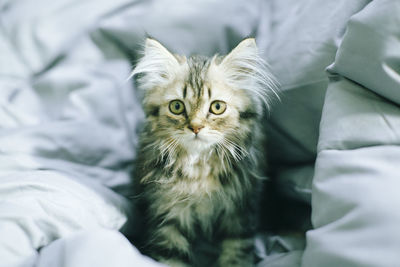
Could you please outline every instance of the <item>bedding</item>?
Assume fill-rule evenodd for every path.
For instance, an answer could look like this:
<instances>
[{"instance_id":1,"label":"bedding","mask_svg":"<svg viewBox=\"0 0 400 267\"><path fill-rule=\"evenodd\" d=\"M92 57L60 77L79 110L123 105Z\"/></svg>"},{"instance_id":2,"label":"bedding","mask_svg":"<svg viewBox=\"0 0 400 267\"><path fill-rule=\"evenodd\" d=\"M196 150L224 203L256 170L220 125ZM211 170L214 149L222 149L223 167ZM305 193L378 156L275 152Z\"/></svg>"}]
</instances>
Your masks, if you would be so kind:
<instances>
[{"instance_id":1,"label":"bedding","mask_svg":"<svg viewBox=\"0 0 400 267\"><path fill-rule=\"evenodd\" d=\"M275 103L266 120L266 129L270 141L267 146L270 181L275 188L260 212L266 219L256 240L258 266L306 266L397 266L400 237L396 228L397 222L396 166L398 155L399 103L399 1L383 0L342 0L324 3L314 0L193 1L90 0L82 1L62 0L56 1L2 0L0 4L0 266L48 267L53 266L162 266L143 255L130 242L141 233L140 216L131 204L130 174L132 170L138 132L143 116L133 82L126 79L138 57L143 37L148 34L158 39L173 51L186 54L198 53L203 54L226 53L245 37L254 36L281 85L281 101Z\"/></svg>"},{"instance_id":2,"label":"bedding","mask_svg":"<svg viewBox=\"0 0 400 267\"><path fill-rule=\"evenodd\" d=\"M372 2L351 18L333 64L329 68L330 80L324 104L320 128L320 134L313 186L313 212L312 219L315 229L307 233L307 245L302 262L302 266L352 266L374 267L381 266L398 266L400 261L399 251L400 247L399 216L398 208L400 204L399 190L399 155L400 111L399 107L400 85L400 30L398 26L400 21L400 1L378 0Z\"/></svg>"}]
</instances>

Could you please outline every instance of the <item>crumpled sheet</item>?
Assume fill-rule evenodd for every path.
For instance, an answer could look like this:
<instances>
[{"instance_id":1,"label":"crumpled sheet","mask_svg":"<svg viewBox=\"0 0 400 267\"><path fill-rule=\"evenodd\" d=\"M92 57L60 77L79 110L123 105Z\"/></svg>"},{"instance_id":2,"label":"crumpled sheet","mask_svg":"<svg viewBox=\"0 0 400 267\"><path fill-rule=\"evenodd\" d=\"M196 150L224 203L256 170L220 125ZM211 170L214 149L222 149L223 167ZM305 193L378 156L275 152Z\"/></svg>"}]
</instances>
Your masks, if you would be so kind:
<instances>
[{"instance_id":1,"label":"crumpled sheet","mask_svg":"<svg viewBox=\"0 0 400 267\"><path fill-rule=\"evenodd\" d=\"M134 146L135 126L143 116L136 102L131 85L124 82L131 69L129 62L120 58L108 47L97 47L91 40L89 27L100 17L123 3L115 1L111 4L104 2L80 3L69 1L5 1L1 5L0 56L0 266L10 267L27 266L57 266L65 266L55 262L65 261L66 266L71 263L62 256L69 257L75 266L86 266L87 260L99 254L118 261L117 252L113 252L99 242L86 247L78 245L85 240L89 241L97 233L109 228L117 237L113 242L121 241L121 247L127 247L128 241L117 232L124 226L133 211L128 201L130 179L129 174L135 153ZM72 259L74 251L65 251L63 246L52 244L56 241L70 248L90 250L89 258ZM131 261L139 257L135 251L125 249L126 253L131 253ZM83 17L79 11L86 11L89 15ZM71 238L79 232L83 233L79 237Z\"/></svg>"},{"instance_id":2,"label":"crumpled sheet","mask_svg":"<svg viewBox=\"0 0 400 267\"><path fill-rule=\"evenodd\" d=\"M116 231L108 230L103 228L90 231L79 231L68 236L68 237L56 240L49 245L45 247L40 251L40 255L36 260L36 267L55 267L98 266L107 266L130 267L134 266L153 267L161 267L166 265L160 264L149 258L145 257L120 233Z\"/></svg>"},{"instance_id":3,"label":"crumpled sheet","mask_svg":"<svg viewBox=\"0 0 400 267\"><path fill-rule=\"evenodd\" d=\"M399 266L400 258L400 215L399 211L400 201L399 161L400 157L400 37L400 1L376 0L367 5L363 10L351 18L334 63L329 68L330 80L323 109L318 146L318 153L313 184L312 219L315 229L307 233L307 245L302 262L303 266L314 267L324 266L329 267L341 266L346 267L380 267Z\"/></svg>"}]
</instances>

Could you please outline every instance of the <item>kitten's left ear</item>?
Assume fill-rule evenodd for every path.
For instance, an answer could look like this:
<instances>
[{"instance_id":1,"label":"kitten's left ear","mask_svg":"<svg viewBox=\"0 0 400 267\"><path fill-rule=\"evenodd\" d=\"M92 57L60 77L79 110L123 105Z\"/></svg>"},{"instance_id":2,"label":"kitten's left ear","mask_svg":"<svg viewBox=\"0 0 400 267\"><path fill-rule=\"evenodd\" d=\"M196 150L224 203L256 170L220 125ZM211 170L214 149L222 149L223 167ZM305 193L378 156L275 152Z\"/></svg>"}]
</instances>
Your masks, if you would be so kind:
<instances>
[{"instance_id":1,"label":"kitten's left ear","mask_svg":"<svg viewBox=\"0 0 400 267\"><path fill-rule=\"evenodd\" d=\"M260 100L268 106L271 93L277 96L275 79L271 73L267 64L260 55L254 38L247 38L242 41L227 55L223 59L219 66L224 74L229 85L235 88L249 91L254 97L256 99Z\"/></svg>"},{"instance_id":2,"label":"kitten's left ear","mask_svg":"<svg viewBox=\"0 0 400 267\"><path fill-rule=\"evenodd\" d=\"M153 87L157 85L161 85L171 80L175 76L176 72L180 65L176 57L170 52L159 42L151 38L147 38L145 42L144 49L144 54L133 71L130 77L132 77L137 74L143 74L141 83L141 87L147 89Z\"/></svg>"},{"instance_id":3,"label":"kitten's left ear","mask_svg":"<svg viewBox=\"0 0 400 267\"><path fill-rule=\"evenodd\" d=\"M236 68L243 64L243 61L247 61L253 59L253 58L258 56L258 49L254 38L246 38L239 43L229 54L225 56L221 64L228 68Z\"/></svg>"}]
</instances>

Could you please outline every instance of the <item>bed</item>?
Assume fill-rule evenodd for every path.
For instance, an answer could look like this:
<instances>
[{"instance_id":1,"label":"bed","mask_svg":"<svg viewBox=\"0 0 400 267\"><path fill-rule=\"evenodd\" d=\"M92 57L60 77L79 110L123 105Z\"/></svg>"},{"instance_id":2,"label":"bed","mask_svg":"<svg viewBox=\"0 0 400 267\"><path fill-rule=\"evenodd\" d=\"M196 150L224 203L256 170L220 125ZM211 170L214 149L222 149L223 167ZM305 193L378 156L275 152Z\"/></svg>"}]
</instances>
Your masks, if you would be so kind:
<instances>
[{"instance_id":1,"label":"bed","mask_svg":"<svg viewBox=\"0 0 400 267\"><path fill-rule=\"evenodd\" d=\"M265 119L265 130L268 134L268 171L270 178L261 211L262 224L256 239L257 266L279 267L398 266L400 259L399 205L400 111L400 0L342 0L321 2L316 0L187 1L101 0L72 1L68 0L50 1L2 0L0 7L0 267L163 266L139 252L130 241L141 234L140 216L132 205L130 175L135 157L138 133L143 117L133 81L126 80L139 56L141 45L146 35L155 37L176 53L212 55L216 53L225 54L245 37L253 35L280 84L281 101L273 103L270 113Z\"/></svg>"}]
</instances>

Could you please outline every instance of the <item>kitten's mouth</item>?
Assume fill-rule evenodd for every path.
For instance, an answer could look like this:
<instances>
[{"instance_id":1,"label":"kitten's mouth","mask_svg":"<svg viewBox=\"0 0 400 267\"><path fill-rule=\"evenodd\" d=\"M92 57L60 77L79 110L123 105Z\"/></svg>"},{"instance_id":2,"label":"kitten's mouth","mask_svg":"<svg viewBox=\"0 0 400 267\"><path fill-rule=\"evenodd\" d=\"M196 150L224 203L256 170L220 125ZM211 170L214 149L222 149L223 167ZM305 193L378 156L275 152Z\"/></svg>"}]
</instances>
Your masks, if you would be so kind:
<instances>
[{"instance_id":1,"label":"kitten's mouth","mask_svg":"<svg viewBox=\"0 0 400 267\"><path fill-rule=\"evenodd\" d=\"M212 139L210 140L209 136L205 135L207 134L196 134L193 133L186 135L185 142L184 140L185 146L189 149L202 149L206 148L210 146L212 142Z\"/></svg>"},{"instance_id":2,"label":"kitten's mouth","mask_svg":"<svg viewBox=\"0 0 400 267\"><path fill-rule=\"evenodd\" d=\"M192 142L199 143L207 143L207 142L206 138L202 137L198 135L196 135L192 138Z\"/></svg>"},{"instance_id":3,"label":"kitten's mouth","mask_svg":"<svg viewBox=\"0 0 400 267\"><path fill-rule=\"evenodd\" d=\"M198 141L204 141L201 137L196 134L193 138L193 140Z\"/></svg>"},{"instance_id":4,"label":"kitten's mouth","mask_svg":"<svg viewBox=\"0 0 400 267\"><path fill-rule=\"evenodd\" d=\"M213 144L213 140L211 139L206 135L190 135L190 137L188 136L184 143L184 145L188 151L194 152L198 153L196 152L202 151L206 149L209 149L212 144Z\"/></svg>"}]
</instances>

